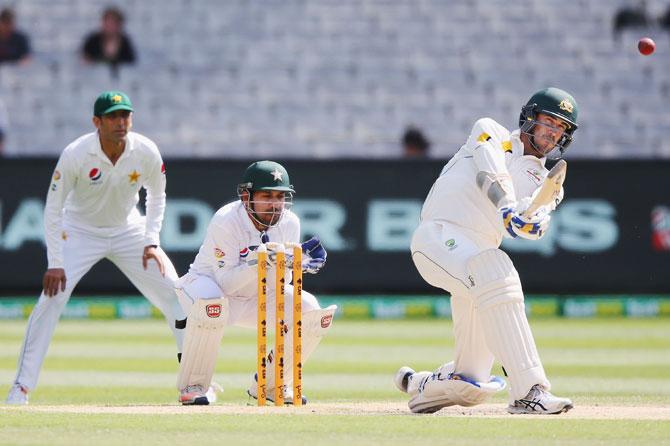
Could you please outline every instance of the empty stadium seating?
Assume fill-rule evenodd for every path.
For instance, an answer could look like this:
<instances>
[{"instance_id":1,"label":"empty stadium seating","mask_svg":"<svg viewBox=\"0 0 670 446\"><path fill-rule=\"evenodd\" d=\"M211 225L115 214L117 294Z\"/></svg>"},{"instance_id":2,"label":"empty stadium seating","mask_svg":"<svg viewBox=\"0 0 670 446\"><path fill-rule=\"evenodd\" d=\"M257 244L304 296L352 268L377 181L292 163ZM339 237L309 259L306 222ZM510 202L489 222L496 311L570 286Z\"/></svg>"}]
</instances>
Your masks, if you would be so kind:
<instances>
[{"instance_id":1,"label":"empty stadium seating","mask_svg":"<svg viewBox=\"0 0 670 446\"><path fill-rule=\"evenodd\" d=\"M127 15L127 29L137 47L139 64L123 68L115 79L106 66L84 66L77 55L84 35L96 28L107 0L25 0L16 5L19 28L31 35L35 58L29 67L0 65L0 96L10 114L5 153L11 156L57 155L68 142L90 129L92 102L100 91L116 87L127 91L135 104L135 129L157 141L165 157L400 157L399 139L404 127L411 123L423 128L433 142L432 157L448 157L458 149L476 118L488 115L513 128L521 105L534 91L550 84L572 91L581 106L581 126L567 157L670 157L670 113L666 105L670 99L670 36L658 29L648 31L657 41L657 52L649 58L636 53L637 32L628 31L616 42L612 36L612 16L624 0L532 0L521 2L493 0L125 0L115 2ZM648 1L650 12L660 14L667 2Z\"/></svg>"}]
</instances>

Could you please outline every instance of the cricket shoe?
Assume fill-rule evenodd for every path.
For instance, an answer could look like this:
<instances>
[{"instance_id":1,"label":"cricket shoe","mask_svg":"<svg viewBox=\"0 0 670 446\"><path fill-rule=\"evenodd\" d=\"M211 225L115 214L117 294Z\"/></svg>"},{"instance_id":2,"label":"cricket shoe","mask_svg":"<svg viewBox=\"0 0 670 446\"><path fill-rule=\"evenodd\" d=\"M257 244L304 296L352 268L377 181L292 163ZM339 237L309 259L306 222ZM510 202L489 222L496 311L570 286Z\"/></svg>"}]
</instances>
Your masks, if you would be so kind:
<instances>
[{"instance_id":1,"label":"cricket shoe","mask_svg":"<svg viewBox=\"0 0 670 446\"><path fill-rule=\"evenodd\" d=\"M258 399L258 395L257 374L254 374L251 386L248 388L247 393L250 397L256 400ZM293 405L293 392L292 388L287 388L289 387L285 386L283 388L284 401L284 405ZM268 388L266 399L268 401L274 403L275 397L274 399L275 392L275 388ZM303 393L302 398L302 405L306 405L308 401L307 397Z\"/></svg>"},{"instance_id":2,"label":"cricket shoe","mask_svg":"<svg viewBox=\"0 0 670 446\"><path fill-rule=\"evenodd\" d=\"M208 398L207 392L202 385L191 385L188 386L180 392L179 402L183 405L207 405L211 402Z\"/></svg>"},{"instance_id":3,"label":"cricket shoe","mask_svg":"<svg viewBox=\"0 0 670 446\"><path fill-rule=\"evenodd\" d=\"M418 393L421 382L432 375L432 372L426 371L416 372L411 368L407 366L402 366L397 372L394 378L394 382L396 386L400 391L413 395Z\"/></svg>"},{"instance_id":4,"label":"cricket shoe","mask_svg":"<svg viewBox=\"0 0 670 446\"><path fill-rule=\"evenodd\" d=\"M17 383L11 387L6 400L6 404L13 405L28 405L28 392L26 388Z\"/></svg>"},{"instance_id":5,"label":"cricket shoe","mask_svg":"<svg viewBox=\"0 0 670 446\"><path fill-rule=\"evenodd\" d=\"M570 399L557 397L545 390L539 385L534 385L523 399L516 400L508 406L507 411L512 414L558 414L569 410L573 408L573 404Z\"/></svg>"}]
</instances>

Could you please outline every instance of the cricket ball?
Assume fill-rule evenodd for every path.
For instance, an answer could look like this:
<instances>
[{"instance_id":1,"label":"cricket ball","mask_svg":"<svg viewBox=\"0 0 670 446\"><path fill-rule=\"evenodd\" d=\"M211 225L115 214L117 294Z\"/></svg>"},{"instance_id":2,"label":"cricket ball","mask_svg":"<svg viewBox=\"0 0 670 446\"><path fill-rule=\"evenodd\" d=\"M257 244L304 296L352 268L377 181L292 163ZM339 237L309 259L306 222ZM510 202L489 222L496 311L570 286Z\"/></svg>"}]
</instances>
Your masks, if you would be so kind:
<instances>
[{"instance_id":1,"label":"cricket ball","mask_svg":"<svg viewBox=\"0 0 670 446\"><path fill-rule=\"evenodd\" d=\"M646 55L650 55L655 51L655 47L656 47L655 43L652 39L648 37L644 37L639 40L638 45L638 49L640 53L646 56Z\"/></svg>"}]
</instances>

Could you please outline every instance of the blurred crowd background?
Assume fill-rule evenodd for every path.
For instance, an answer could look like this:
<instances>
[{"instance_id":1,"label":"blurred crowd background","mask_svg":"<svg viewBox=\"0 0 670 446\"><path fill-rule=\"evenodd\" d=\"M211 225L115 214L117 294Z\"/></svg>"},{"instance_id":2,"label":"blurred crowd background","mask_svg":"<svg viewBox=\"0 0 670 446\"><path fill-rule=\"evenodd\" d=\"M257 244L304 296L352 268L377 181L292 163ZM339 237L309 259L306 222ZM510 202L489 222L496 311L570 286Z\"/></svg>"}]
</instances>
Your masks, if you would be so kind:
<instances>
[{"instance_id":1,"label":"blurred crowd background","mask_svg":"<svg viewBox=\"0 0 670 446\"><path fill-rule=\"evenodd\" d=\"M403 156L445 158L457 151L477 117L490 116L509 127L516 127L520 107L535 90L551 85L571 91L580 104L580 127L567 158L670 158L670 114L667 107L670 97L670 1L600 0L336 0L117 0L28 0L5 3L0 18L0 124L4 157L57 156L70 141L91 128L92 101L100 91L114 87L128 92L135 105L135 129L156 140L166 158L399 158ZM636 51L637 39L649 35L657 41L657 52L645 58Z\"/></svg>"}]
</instances>

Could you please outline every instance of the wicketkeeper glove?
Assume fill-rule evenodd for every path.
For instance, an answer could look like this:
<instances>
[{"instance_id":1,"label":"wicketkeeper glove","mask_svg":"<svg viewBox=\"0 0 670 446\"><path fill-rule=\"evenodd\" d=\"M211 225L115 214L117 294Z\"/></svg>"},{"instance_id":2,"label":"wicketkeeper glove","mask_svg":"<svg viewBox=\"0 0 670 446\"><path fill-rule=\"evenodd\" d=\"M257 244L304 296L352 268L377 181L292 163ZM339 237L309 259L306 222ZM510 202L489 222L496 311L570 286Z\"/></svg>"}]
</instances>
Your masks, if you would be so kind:
<instances>
[{"instance_id":1,"label":"wicketkeeper glove","mask_svg":"<svg viewBox=\"0 0 670 446\"><path fill-rule=\"evenodd\" d=\"M531 216L523 216L513 207L501 208L500 213L503 225L507 233L511 238L515 238L519 237L530 240L538 240L543 236L548 228L551 217L546 211L537 212Z\"/></svg>"},{"instance_id":2,"label":"wicketkeeper glove","mask_svg":"<svg viewBox=\"0 0 670 446\"><path fill-rule=\"evenodd\" d=\"M303 258L302 267L304 272L311 274L315 274L326 264L327 253L320 241L316 236L302 243Z\"/></svg>"}]
</instances>

